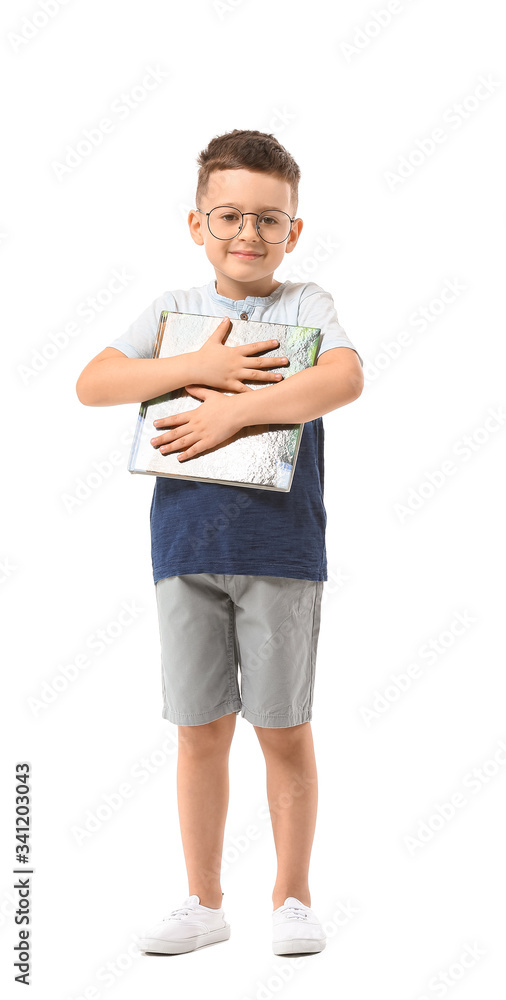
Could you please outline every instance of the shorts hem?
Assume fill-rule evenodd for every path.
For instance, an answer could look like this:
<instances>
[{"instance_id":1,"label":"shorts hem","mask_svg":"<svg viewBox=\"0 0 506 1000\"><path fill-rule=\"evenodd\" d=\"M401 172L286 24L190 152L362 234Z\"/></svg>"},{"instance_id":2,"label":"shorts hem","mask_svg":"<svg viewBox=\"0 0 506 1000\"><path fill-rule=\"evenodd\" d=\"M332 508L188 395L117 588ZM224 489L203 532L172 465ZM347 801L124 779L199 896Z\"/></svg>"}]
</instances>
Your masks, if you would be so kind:
<instances>
[{"instance_id":1,"label":"shorts hem","mask_svg":"<svg viewBox=\"0 0 506 1000\"><path fill-rule=\"evenodd\" d=\"M162 717L168 721L176 725L185 725L190 726L195 725L199 725L214 721L228 714L240 712L241 706L241 702L233 701L235 702L225 702L212 709L199 713L180 713L165 706L162 711Z\"/></svg>"},{"instance_id":2,"label":"shorts hem","mask_svg":"<svg viewBox=\"0 0 506 1000\"><path fill-rule=\"evenodd\" d=\"M254 725L267 728L286 728L291 727L305 723L312 720L312 711L293 713L289 716L285 715L273 715L270 713L259 714L251 711L243 705L241 711L241 716Z\"/></svg>"}]
</instances>

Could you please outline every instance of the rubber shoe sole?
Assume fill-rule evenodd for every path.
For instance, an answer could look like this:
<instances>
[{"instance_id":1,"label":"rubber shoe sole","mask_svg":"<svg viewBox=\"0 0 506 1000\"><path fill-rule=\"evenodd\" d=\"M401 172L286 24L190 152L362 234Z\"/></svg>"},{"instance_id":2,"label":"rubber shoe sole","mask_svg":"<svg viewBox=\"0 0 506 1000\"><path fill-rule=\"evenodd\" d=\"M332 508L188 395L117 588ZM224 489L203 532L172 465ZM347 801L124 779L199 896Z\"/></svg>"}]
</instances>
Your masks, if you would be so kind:
<instances>
[{"instance_id":1,"label":"rubber shoe sole","mask_svg":"<svg viewBox=\"0 0 506 1000\"><path fill-rule=\"evenodd\" d=\"M139 948L147 953L168 954L179 954L193 951L202 947L229 939L231 931L229 923L222 928L218 929L191 937L183 941L166 941L155 938L144 937L139 939Z\"/></svg>"},{"instance_id":2,"label":"rubber shoe sole","mask_svg":"<svg viewBox=\"0 0 506 1000\"><path fill-rule=\"evenodd\" d=\"M326 941L315 939L300 939L291 939L284 942L277 942L273 944L273 952L277 955L285 955L311 953L317 953L322 951L326 945Z\"/></svg>"}]
</instances>

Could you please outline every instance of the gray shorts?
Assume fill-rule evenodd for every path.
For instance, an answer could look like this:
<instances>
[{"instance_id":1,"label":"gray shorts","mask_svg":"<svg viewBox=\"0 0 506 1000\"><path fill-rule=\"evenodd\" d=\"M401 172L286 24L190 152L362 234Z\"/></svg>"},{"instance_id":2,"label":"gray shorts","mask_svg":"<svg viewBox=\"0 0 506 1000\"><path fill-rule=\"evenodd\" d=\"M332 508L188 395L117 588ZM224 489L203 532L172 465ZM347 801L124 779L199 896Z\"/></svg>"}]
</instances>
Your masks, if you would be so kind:
<instances>
[{"instance_id":1,"label":"gray shorts","mask_svg":"<svg viewBox=\"0 0 506 1000\"><path fill-rule=\"evenodd\" d=\"M192 726L208 723L234 711L255 725L272 728L294 726L311 720L316 658L319 631L323 582L279 577L198 573L163 578L155 584L160 632L163 702L162 717L178 725ZM241 689L238 683L238 664L241 672Z\"/></svg>"}]
</instances>

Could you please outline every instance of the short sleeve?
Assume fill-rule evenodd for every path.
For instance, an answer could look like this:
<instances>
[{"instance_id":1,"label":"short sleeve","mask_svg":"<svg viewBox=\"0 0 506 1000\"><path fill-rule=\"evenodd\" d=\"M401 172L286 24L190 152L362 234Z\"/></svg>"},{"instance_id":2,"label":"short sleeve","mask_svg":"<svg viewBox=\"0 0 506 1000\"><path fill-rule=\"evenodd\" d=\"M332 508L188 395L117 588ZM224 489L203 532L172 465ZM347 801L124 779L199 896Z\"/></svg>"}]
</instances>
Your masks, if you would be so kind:
<instances>
[{"instance_id":1,"label":"short sleeve","mask_svg":"<svg viewBox=\"0 0 506 1000\"><path fill-rule=\"evenodd\" d=\"M152 358L159 322L160 314L164 308L175 312L176 306L174 298L170 292L166 292L158 297L135 319L125 332L116 338L107 345L120 351L130 358Z\"/></svg>"},{"instance_id":2,"label":"short sleeve","mask_svg":"<svg viewBox=\"0 0 506 1000\"><path fill-rule=\"evenodd\" d=\"M318 353L315 362L322 353L337 347L347 347L356 351L362 368L364 363L362 358L339 322L332 295L315 283L308 283L303 292L299 305L298 324L302 326L310 326L320 328L323 335Z\"/></svg>"}]
</instances>

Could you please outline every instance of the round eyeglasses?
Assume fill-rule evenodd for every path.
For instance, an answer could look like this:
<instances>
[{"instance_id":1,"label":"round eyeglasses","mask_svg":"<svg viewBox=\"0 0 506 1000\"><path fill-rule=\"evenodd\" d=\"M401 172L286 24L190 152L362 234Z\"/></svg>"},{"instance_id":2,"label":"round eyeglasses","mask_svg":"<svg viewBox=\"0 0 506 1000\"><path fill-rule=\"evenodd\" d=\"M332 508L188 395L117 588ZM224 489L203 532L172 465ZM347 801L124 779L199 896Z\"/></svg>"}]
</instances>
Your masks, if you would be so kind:
<instances>
[{"instance_id":1,"label":"round eyeglasses","mask_svg":"<svg viewBox=\"0 0 506 1000\"><path fill-rule=\"evenodd\" d=\"M275 244L285 242L290 235L293 219L286 213L278 210L266 211L262 213L243 213L231 206L219 206L208 212L202 212L196 208L195 210L207 216L208 229L215 238L222 240L229 240L235 238L241 231L244 225L244 215L256 215L256 230L259 236L266 242Z\"/></svg>"}]
</instances>

